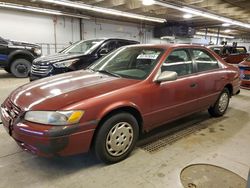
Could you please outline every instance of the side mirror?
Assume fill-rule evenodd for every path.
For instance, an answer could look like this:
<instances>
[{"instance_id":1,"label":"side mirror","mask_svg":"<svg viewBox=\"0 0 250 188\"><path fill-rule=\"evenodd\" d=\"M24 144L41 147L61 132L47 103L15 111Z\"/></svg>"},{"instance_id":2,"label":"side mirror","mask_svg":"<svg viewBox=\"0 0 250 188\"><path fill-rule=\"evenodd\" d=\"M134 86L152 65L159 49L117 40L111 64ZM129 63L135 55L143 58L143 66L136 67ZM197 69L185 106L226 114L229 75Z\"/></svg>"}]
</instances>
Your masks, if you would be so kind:
<instances>
[{"instance_id":1,"label":"side mirror","mask_svg":"<svg viewBox=\"0 0 250 188\"><path fill-rule=\"evenodd\" d=\"M177 76L178 76L176 72L172 71L165 71L163 72L157 77L155 81L159 83L167 81L172 81L177 80Z\"/></svg>"},{"instance_id":2,"label":"side mirror","mask_svg":"<svg viewBox=\"0 0 250 188\"><path fill-rule=\"evenodd\" d=\"M110 51L106 48L102 48L99 52L100 57L101 56L104 56L108 54L109 52Z\"/></svg>"}]
</instances>

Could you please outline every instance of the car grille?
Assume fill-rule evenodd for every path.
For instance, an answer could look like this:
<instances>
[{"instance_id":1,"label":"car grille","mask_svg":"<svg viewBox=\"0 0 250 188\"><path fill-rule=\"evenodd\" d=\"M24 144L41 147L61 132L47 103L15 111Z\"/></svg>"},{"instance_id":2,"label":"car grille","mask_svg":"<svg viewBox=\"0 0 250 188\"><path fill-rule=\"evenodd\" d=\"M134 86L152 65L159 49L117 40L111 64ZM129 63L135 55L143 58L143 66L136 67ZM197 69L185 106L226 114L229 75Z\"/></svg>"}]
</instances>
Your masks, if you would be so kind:
<instances>
[{"instance_id":1,"label":"car grille","mask_svg":"<svg viewBox=\"0 0 250 188\"><path fill-rule=\"evenodd\" d=\"M242 76L242 79L246 80L250 80L250 75L246 75L246 74Z\"/></svg>"},{"instance_id":2,"label":"car grille","mask_svg":"<svg viewBox=\"0 0 250 188\"><path fill-rule=\"evenodd\" d=\"M6 99L8 100L5 102L5 108L7 112L12 119L16 119L21 113L22 112L20 108L18 106L14 105L12 101L10 99Z\"/></svg>"},{"instance_id":3,"label":"car grille","mask_svg":"<svg viewBox=\"0 0 250 188\"><path fill-rule=\"evenodd\" d=\"M32 74L39 75L47 75L52 69L53 68L49 65L42 65L32 64L31 71Z\"/></svg>"}]
</instances>

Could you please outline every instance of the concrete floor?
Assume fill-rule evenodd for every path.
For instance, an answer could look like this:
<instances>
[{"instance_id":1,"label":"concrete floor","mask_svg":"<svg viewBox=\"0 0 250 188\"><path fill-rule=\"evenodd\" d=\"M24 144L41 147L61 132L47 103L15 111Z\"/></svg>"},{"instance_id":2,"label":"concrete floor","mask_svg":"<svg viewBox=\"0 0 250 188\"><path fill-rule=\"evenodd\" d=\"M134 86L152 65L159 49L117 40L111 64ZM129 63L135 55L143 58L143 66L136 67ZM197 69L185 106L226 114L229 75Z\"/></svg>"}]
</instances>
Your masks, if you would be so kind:
<instances>
[{"instance_id":1,"label":"concrete floor","mask_svg":"<svg viewBox=\"0 0 250 188\"><path fill-rule=\"evenodd\" d=\"M224 117L215 119L208 116L206 112L202 112L168 125L145 136L139 143L137 147L128 159L113 165L106 165L101 163L91 154L80 155L66 158L48 159L37 157L25 152L20 149L0 125L0 187L43 187L82 187L91 188L108 187L121 188L125 187L162 188L179 188L183 187L180 181L180 173L184 167L191 164L202 163L214 164L230 170L247 179L250 163L250 103L250 91L242 90L240 94L232 98L228 111ZM18 86L28 82L28 79L17 79L8 74L0 70L0 102L2 103L9 93ZM153 148L159 146L158 138L170 143L160 145L157 151L148 152L147 148ZM181 133L188 127L194 127L186 134ZM178 138L169 141L171 137Z\"/></svg>"}]
</instances>

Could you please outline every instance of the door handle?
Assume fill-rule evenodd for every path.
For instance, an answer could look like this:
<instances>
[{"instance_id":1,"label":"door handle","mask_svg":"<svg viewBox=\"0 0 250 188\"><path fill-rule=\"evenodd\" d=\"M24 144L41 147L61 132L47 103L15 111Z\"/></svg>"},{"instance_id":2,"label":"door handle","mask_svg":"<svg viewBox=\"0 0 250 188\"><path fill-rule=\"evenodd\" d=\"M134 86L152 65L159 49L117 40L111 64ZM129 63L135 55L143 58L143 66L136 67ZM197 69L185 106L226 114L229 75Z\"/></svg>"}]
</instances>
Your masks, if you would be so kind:
<instances>
[{"instance_id":1,"label":"door handle","mask_svg":"<svg viewBox=\"0 0 250 188\"><path fill-rule=\"evenodd\" d=\"M190 85L191 88L196 88L198 84L197 83L193 83L191 84Z\"/></svg>"}]
</instances>

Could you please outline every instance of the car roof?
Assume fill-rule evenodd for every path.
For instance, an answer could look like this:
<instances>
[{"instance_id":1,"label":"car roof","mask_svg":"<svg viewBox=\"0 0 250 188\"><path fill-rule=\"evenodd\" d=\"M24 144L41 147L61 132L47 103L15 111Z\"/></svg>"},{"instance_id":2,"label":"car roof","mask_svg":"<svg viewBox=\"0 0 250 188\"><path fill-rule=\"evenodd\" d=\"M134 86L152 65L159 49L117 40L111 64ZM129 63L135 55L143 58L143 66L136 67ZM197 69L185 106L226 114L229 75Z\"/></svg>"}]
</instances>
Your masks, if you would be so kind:
<instances>
[{"instance_id":1,"label":"car roof","mask_svg":"<svg viewBox=\"0 0 250 188\"><path fill-rule=\"evenodd\" d=\"M105 41L112 40L116 40L127 41L139 43L138 41L134 40L127 39L121 38L97 38L97 39Z\"/></svg>"},{"instance_id":2,"label":"car roof","mask_svg":"<svg viewBox=\"0 0 250 188\"><path fill-rule=\"evenodd\" d=\"M224 45L226 46L220 45L211 45L206 47L211 48L215 48L218 47L216 48L223 47L234 47L231 45ZM236 48L239 47L244 47L245 49L245 46L236 46Z\"/></svg>"},{"instance_id":3,"label":"car roof","mask_svg":"<svg viewBox=\"0 0 250 188\"><path fill-rule=\"evenodd\" d=\"M137 45L132 45L135 46L142 47L157 48L167 49L172 48L183 48L181 47L186 48L200 48L204 49L205 47L202 45L185 44L135 44Z\"/></svg>"}]
</instances>

